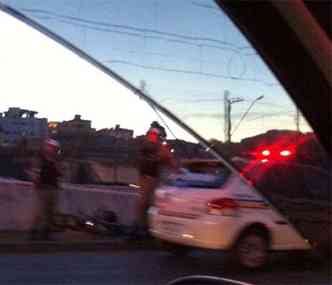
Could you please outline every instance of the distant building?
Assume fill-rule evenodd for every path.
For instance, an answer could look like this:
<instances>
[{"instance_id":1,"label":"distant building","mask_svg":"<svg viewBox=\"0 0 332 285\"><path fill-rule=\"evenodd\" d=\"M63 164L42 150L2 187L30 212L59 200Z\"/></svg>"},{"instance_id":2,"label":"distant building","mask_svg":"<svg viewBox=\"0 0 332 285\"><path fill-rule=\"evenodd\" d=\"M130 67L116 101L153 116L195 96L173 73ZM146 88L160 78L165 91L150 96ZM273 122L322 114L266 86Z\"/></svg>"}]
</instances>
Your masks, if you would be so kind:
<instances>
[{"instance_id":1,"label":"distant building","mask_svg":"<svg viewBox=\"0 0 332 285\"><path fill-rule=\"evenodd\" d=\"M18 108L10 108L5 112L0 114L0 130L1 136L3 141L10 144L15 143L23 137L28 139L33 138L42 138L48 136L48 127L46 118L36 118L37 112Z\"/></svg>"},{"instance_id":2,"label":"distant building","mask_svg":"<svg viewBox=\"0 0 332 285\"><path fill-rule=\"evenodd\" d=\"M0 130L0 146L3 146L7 144L7 139L5 134Z\"/></svg>"},{"instance_id":3,"label":"distant building","mask_svg":"<svg viewBox=\"0 0 332 285\"><path fill-rule=\"evenodd\" d=\"M80 136L85 135L89 135L94 132L95 132L95 129L91 128L91 120L83 120L80 115L75 115L74 119L69 121L57 122L51 122L48 124L48 128L51 134L56 135L67 137Z\"/></svg>"},{"instance_id":4,"label":"distant building","mask_svg":"<svg viewBox=\"0 0 332 285\"><path fill-rule=\"evenodd\" d=\"M115 138L120 139L128 140L133 139L134 131L129 129L121 128L118 124L114 127L116 128L106 129L97 130L96 135L101 136L106 136Z\"/></svg>"}]
</instances>

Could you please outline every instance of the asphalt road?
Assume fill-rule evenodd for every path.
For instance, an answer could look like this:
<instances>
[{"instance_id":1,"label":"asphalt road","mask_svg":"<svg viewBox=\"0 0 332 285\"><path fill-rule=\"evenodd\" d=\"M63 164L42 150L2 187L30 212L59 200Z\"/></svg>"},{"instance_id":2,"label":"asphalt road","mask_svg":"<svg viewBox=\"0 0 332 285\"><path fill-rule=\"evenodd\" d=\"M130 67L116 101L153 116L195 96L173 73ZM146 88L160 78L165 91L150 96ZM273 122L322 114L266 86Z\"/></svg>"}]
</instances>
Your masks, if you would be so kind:
<instances>
[{"instance_id":1,"label":"asphalt road","mask_svg":"<svg viewBox=\"0 0 332 285\"><path fill-rule=\"evenodd\" d=\"M282 285L325 285L332 284L329 268L320 264L301 260L292 260L287 256L278 257L265 269L259 272L245 271L225 262L225 255L217 253L196 251L186 257L175 257L165 252L158 250L145 250L141 249L119 250L109 250L111 251L84 252L46 253L4 254L0 255L0 284L4 285L8 284L43 285L56 284L60 285L91 284L96 285L103 284L137 284L152 285L164 284L173 279L183 276L194 274L207 274L235 279L255 284Z\"/></svg>"}]
</instances>

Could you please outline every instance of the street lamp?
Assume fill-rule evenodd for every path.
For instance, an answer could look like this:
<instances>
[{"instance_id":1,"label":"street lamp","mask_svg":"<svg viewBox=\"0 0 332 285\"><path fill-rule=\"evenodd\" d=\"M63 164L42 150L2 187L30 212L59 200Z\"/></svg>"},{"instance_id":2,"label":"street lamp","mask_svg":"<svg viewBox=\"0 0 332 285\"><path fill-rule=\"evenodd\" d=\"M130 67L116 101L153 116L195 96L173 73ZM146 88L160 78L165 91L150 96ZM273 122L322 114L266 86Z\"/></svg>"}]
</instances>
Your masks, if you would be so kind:
<instances>
[{"instance_id":1,"label":"street lamp","mask_svg":"<svg viewBox=\"0 0 332 285\"><path fill-rule=\"evenodd\" d=\"M230 95L228 90L225 90L224 95L224 116L225 116L224 120L225 124L225 130L224 128L225 134L225 141L230 143L231 141L231 131L232 127L231 116L232 104L233 104L244 101L242 98L229 98L229 94Z\"/></svg>"},{"instance_id":2,"label":"street lamp","mask_svg":"<svg viewBox=\"0 0 332 285\"><path fill-rule=\"evenodd\" d=\"M238 123L231 134L232 136L235 132L239 127L241 123L245 118L248 114L256 102L264 98L264 95L262 95L258 97L252 101L252 102L244 114L243 114Z\"/></svg>"}]
</instances>

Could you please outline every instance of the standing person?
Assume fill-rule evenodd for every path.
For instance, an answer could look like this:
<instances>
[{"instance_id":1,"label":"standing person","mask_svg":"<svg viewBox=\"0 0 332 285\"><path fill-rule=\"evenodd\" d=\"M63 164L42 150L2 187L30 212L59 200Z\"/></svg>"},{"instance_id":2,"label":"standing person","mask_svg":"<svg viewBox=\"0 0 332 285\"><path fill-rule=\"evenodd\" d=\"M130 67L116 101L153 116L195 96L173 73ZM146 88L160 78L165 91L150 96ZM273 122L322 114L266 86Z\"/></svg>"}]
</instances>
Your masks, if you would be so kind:
<instances>
[{"instance_id":1,"label":"standing person","mask_svg":"<svg viewBox=\"0 0 332 285\"><path fill-rule=\"evenodd\" d=\"M58 179L60 175L60 172L57 165L58 157L60 153L60 147L59 143L55 140L51 139L47 139L42 143L41 154L41 167L39 175L35 182L35 187L37 195L38 205L38 211L33 227L31 238L34 239L49 239L49 234L50 234L54 216L57 199L57 195L59 186L58 183Z\"/></svg>"},{"instance_id":2,"label":"standing person","mask_svg":"<svg viewBox=\"0 0 332 285\"><path fill-rule=\"evenodd\" d=\"M172 156L168 149L164 147L163 142L166 138L166 134L162 127L158 128L155 121L148 131L145 137L140 150L139 167L139 174L140 196L137 211L137 221L136 230L141 231L145 234L147 234L148 226L148 221L147 212L153 201L154 193L160 181L160 175L163 167L170 166L172 165Z\"/></svg>"}]
</instances>

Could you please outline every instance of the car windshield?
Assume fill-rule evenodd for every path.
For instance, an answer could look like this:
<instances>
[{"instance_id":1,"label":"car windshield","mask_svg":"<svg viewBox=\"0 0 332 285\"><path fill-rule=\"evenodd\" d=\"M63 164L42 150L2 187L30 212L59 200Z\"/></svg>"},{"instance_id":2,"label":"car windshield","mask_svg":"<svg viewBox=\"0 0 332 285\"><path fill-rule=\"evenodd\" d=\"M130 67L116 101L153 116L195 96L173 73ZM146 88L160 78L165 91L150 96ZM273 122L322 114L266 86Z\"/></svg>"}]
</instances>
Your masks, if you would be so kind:
<instances>
[{"instance_id":1,"label":"car windshield","mask_svg":"<svg viewBox=\"0 0 332 285\"><path fill-rule=\"evenodd\" d=\"M315 84L308 76L305 64L298 66L298 78L289 78L276 68L271 72L272 60L261 51L259 42L245 36L230 17L232 13L212 0L70 0L0 0L0 90L1 96L0 119L0 200L3 213L0 217L0 246L19 255L0 257L3 273L0 277L0 284L9 284L17 277L17 284L64 284L73 280L74 284L165 284L175 278L192 274L224 276L257 284L328 284L331 236L331 160L308 121L289 95L285 86L297 87L303 77L310 91ZM268 6L273 6L288 23L294 36L285 35L285 41L301 42L298 49L311 47L296 29L310 23L284 13L277 2L273 4L255 3L251 11L252 20ZM268 264L267 271L251 274L244 270L220 270L220 265L229 264L225 252L234 252L239 265L253 269ZM313 249L321 252L305 261L290 261L288 251L308 251ZM269 251L285 252L286 258L268 263ZM168 253L188 253L188 259L168 259ZM304 99L314 105L316 96L303 89ZM266 34L279 33L279 27L266 26ZM290 52L287 69L294 68ZM222 255L217 257L203 249L211 249ZM36 255L20 256L27 249ZM313 54L313 63L324 51ZM316 264L315 256L325 264L321 267ZM246 23L238 26L246 32ZM311 9L318 11L319 7L312 4ZM247 1L235 1L241 6ZM290 11L297 10L289 3ZM280 58L286 55L280 51Z\"/></svg>"}]
</instances>

